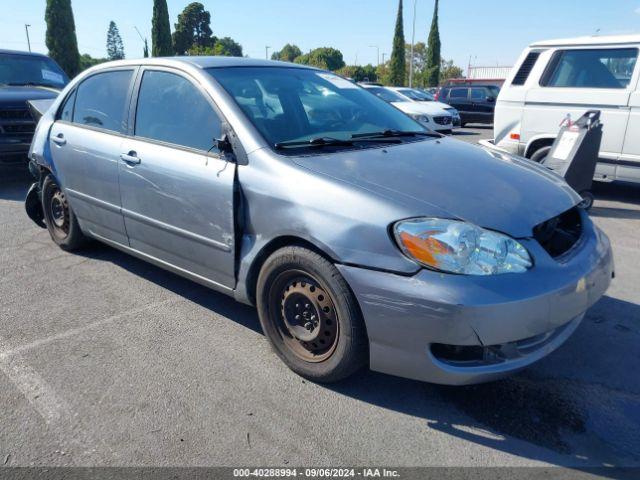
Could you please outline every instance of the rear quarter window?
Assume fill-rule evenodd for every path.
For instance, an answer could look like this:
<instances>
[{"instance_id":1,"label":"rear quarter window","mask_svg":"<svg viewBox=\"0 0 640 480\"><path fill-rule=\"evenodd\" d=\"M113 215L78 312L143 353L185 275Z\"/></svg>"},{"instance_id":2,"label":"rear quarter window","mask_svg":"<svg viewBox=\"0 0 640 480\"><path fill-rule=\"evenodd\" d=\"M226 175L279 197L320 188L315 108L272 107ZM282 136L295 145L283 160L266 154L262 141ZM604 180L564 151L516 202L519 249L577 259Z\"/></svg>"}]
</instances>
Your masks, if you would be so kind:
<instances>
[{"instance_id":1,"label":"rear quarter window","mask_svg":"<svg viewBox=\"0 0 640 480\"><path fill-rule=\"evenodd\" d=\"M556 51L550 61L540 82L541 86L550 87L598 88L624 89L629 85L635 68L638 54L638 48L614 48L610 49L582 49L560 50Z\"/></svg>"}]
</instances>

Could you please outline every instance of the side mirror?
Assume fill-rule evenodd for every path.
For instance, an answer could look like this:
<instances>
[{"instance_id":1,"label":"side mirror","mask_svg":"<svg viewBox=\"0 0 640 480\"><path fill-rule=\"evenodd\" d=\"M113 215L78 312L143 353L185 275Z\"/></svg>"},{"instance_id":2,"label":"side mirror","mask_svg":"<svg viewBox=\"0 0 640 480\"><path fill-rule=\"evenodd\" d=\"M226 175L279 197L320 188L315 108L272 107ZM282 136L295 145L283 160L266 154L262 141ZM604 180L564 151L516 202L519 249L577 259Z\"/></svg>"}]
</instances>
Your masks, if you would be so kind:
<instances>
[{"instance_id":1,"label":"side mirror","mask_svg":"<svg viewBox=\"0 0 640 480\"><path fill-rule=\"evenodd\" d=\"M487 102L493 103L494 101L495 103L496 98L492 96L488 96L487 98Z\"/></svg>"},{"instance_id":2,"label":"side mirror","mask_svg":"<svg viewBox=\"0 0 640 480\"><path fill-rule=\"evenodd\" d=\"M228 138L227 134L224 134L221 138L213 140L215 141L215 146L220 152L225 153L233 153L233 149L231 143Z\"/></svg>"}]
</instances>

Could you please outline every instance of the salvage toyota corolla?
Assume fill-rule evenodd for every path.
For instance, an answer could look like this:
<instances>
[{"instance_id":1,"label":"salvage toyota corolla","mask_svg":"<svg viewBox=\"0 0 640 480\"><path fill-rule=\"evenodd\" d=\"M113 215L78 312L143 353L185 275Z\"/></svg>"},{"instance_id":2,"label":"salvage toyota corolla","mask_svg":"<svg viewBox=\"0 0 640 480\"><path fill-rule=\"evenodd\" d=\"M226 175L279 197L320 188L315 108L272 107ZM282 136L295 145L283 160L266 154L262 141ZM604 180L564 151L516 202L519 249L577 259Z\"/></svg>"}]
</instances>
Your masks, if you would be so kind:
<instances>
[{"instance_id":1,"label":"salvage toyota corolla","mask_svg":"<svg viewBox=\"0 0 640 480\"><path fill-rule=\"evenodd\" d=\"M25 202L30 217L47 228L53 241L65 250L76 250L86 238L96 239L257 307L263 331L279 357L296 373L318 382L341 380L368 363L372 370L442 384L464 384L492 380L533 363L561 345L575 331L586 311L606 290L614 273L609 241L580 206L581 198L557 175L524 159L492 152L429 132L411 118L355 84L332 73L300 65L240 58L191 57L113 62L94 67L73 80L40 119L31 152L31 170L37 179Z\"/></svg>"}]
</instances>

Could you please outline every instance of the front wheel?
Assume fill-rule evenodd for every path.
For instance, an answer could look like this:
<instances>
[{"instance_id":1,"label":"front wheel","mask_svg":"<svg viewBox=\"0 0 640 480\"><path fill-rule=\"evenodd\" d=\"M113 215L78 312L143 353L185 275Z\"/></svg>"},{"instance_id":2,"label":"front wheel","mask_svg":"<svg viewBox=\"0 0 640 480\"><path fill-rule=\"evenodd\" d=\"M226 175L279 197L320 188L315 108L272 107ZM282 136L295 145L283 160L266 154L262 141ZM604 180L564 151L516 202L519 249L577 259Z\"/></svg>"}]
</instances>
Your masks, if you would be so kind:
<instances>
[{"instance_id":1,"label":"front wheel","mask_svg":"<svg viewBox=\"0 0 640 480\"><path fill-rule=\"evenodd\" d=\"M367 362L367 338L364 325L355 297L335 266L320 255L305 248L294 246L281 249L272 254L265 262L258 278L256 296L259 318L264 332L278 356L296 373L313 381L326 383L338 381L351 375Z\"/></svg>"},{"instance_id":2,"label":"front wheel","mask_svg":"<svg viewBox=\"0 0 640 480\"><path fill-rule=\"evenodd\" d=\"M60 187L56 179L51 175L47 175L42 186L42 210L46 226L53 241L61 248L68 251L72 251L82 246L86 239L81 231L74 213L69 204L64 192Z\"/></svg>"}]
</instances>

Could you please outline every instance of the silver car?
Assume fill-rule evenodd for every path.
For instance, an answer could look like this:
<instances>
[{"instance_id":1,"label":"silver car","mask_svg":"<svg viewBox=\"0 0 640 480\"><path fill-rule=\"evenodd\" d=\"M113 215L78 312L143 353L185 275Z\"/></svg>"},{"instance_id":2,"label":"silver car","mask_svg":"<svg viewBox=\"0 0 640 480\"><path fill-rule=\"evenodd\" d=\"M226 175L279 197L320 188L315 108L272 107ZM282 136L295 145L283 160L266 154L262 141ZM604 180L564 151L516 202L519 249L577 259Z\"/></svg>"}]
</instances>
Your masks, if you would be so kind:
<instances>
[{"instance_id":1,"label":"silver car","mask_svg":"<svg viewBox=\"0 0 640 480\"><path fill-rule=\"evenodd\" d=\"M492 380L531 364L560 346L578 326L588 308L604 294L614 273L609 241L580 206L581 198L558 176L529 161L468 145L425 130L419 123L357 85L331 73L300 65L240 58L190 57L122 61L103 64L81 74L69 84L40 120L30 153L32 171L37 179L26 200L27 212L36 222L46 226L54 242L67 251L79 248L87 238L95 239L257 307L261 325L276 354L296 373L318 382L338 381L365 365L376 371L442 384L464 384Z\"/></svg>"}]
</instances>

